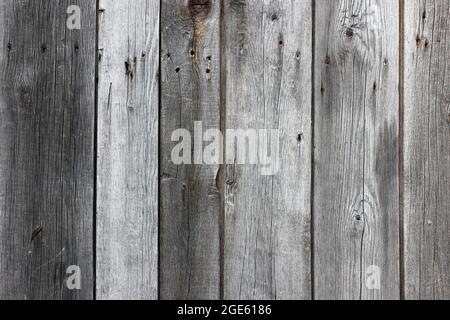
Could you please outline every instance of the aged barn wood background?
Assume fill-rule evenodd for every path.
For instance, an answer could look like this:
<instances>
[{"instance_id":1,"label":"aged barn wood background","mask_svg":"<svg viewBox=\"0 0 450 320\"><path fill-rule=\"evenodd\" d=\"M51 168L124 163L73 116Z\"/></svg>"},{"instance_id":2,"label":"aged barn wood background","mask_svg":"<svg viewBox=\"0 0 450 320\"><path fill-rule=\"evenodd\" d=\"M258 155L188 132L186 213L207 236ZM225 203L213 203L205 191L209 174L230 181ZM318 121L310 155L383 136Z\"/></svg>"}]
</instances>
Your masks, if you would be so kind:
<instances>
[{"instance_id":1,"label":"aged barn wood background","mask_svg":"<svg viewBox=\"0 0 450 320\"><path fill-rule=\"evenodd\" d=\"M0 299L450 299L450 0L183 0L0 0ZM184 128L194 134L194 123L201 121L204 129L279 129L279 169L275 175L261 175L261 166L241 165L236 160L214 165L175 165L171 160L173 131ZM68 289L69 266L77 266L81 272L81 289ZM80 8L81 29L67 27L71 4ZM378 270L381 282L378 288L367 284ZM221 157L228 157L224 140Z\"/></svg>"}]
</instances>

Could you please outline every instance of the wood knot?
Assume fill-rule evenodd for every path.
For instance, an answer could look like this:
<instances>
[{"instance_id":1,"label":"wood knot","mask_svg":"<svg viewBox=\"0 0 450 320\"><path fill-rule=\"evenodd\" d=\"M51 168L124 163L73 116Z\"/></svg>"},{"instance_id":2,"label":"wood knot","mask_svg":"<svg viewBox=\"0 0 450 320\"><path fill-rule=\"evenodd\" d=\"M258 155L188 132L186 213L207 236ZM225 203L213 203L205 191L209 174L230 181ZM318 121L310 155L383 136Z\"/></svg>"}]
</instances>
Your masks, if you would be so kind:
<instances>
[{"instance_id":1,"label":"wood knot","mask_svg":"<svg viewBox=\"0 0 450 320\"><path fill-rule=\"evenodd\" d=\"M211 0L189 0L188 5L189 11L192 17L195 18L204 18L208 16L211 10L212 6Z\"/></svg>"},{"instance_id":2,"label":"wood knot","mask_svg":"<svg viewBox=\"0 0 450 320\"><path fill-rule=\"evenodd\" d=\"M351 28L347 28L345 32L345 34L348 38L352 38L354 35L354 30Z\"/></svg>"}]
</instances>

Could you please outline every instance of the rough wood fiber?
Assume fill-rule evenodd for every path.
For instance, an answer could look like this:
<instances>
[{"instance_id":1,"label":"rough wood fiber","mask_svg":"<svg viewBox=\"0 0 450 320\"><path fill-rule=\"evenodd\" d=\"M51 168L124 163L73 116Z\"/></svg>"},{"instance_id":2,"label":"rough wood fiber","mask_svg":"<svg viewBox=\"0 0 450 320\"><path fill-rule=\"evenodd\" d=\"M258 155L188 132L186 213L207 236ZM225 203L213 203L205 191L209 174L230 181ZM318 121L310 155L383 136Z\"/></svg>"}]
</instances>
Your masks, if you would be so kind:
<instances>
[{"instance_id":1,"label":"rough wood fiber","mask_svg":"<svg viewBox=\"0 0 450 320\"><path fill-rule=\"evenodd\" d=\"M303 0L284 1L237 0L224 2L224 40L225 78L226 124L227 129L279 129L279 169L273 176L262 176L261 165L234 165L235 161L226 166L226 176L224 232L224 269L223 282L225 299L307 299L311 298L310 243L311 136L312 2Z\"/></svg>"},{"instance_id":2,"label":"rough wood fiber","mask_svg":"<svg viewBox=\"0 0 450 320\"><path fill-rule=\"evenodd\" d=\"M315 299L398 299L400 290L399 267L399 184L398 156L399 106L399 5L399 1L341 0L334 1L316 0L315 90L315 121L314 186L314 251ZM372 265L381 269L381 286L379 290L370 290L366 283L372 274L367 274Z\"/></svg>"},{"instance_id":3,"label":"rough wood fiber","mask_svg":"<svg viewBox=\"0 0 450 320\"><path fill-rule=\"evenodd\" d=\"M405 16L405 62L404 145L404 211L405 299L450 299L450 134L450 2L446 0L437 0L431 1L415 0L405 2L404 12Z\"/></svg>"},{"instance_id":4,"label":"rough wood fiber","mask_svg":"<svg viewBox=\"0 0 450 320\"><path fill-rule=\"evenodd\" d=\"M99 6L99 75L98 120L97 251L97 299L157 299L158 277L158 121L159 114L158 105L159 31L159 2L151 0L101 0Z\"/></svg>"},{"instance_id":5,"label":"rough wood fiber","mask_svg":"<svg viewBox=\"0 0 450 320\"><path fill-rule=\"evenodd\" d=\"M66 28L67 11L69 4L65 1L24 1L2 0L0 4L0 217L0 299L91 299L93 294L93 149L95 65L95 1L80 0L75 3L81 8L81 30L70 30ZM81 267L81 290L68 290L66 284L66 270L71 264Z\"/></svg>"},{"instance_id":6,"label":"rough wood fiber","mask_svg":"<svg viewBox=\"0 0 450 320\"><path fill-rule=\"evenodd\" d=\"M161 61L162 65L161 98L161 191L160 206L161 210L160 237L160 299L218 299L220 292L220 236L219 221L221 208L219 187L219 165L175 165L171 158L172 149L179 142L170 142L173 130L186 129L194 136L194 121L202 121L203 129L220 129L220 72L219 27L220 1L196 0L162 0L161 32L162 36Z\"/></svg>"}]
</instances>

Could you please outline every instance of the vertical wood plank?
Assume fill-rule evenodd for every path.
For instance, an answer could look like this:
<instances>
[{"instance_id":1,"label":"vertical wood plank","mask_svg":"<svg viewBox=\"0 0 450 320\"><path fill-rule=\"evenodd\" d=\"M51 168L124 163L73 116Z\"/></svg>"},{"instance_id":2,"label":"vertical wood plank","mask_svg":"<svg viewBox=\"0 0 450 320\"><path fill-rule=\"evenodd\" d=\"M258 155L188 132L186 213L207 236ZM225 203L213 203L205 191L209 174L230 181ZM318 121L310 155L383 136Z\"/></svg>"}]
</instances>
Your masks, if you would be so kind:
<instances>
[{"instance_id":1,"label":"vertical wood plank","mask_svg":"<svg viewBox=\"0 0 450 320\"><path fill-rule=\"evenodd\" d=\"M399 299L399 172L398 168L399 96L398 84L399 78L399 1L340 0L336 1L316 0L315 105L314 223L315 235L314 249L315 299ZM376 274L380 274L381 284L377 287Z\"/></svg>"},{"instance_id":2,"label":"vertical wood plank","mask_svg":"<svg viewBox=\"0 0 450 320\"><path fill-rule=\"evenodd\" d=\"M203 131L210 129L220 129L220 34L219 30L220 0L162 0L161 20L161 70L162 74L161 89L161 182L160 265L160 299L218 299L220 292L220 235L219 222L221 206L221 199L219 189L219 165L193 164L178 165L174 164L171 154L178 141L171 142L172 134L175 130L186 129L194 139L194 122L202 121ZM188 145L198 144L192 140Z\"/></svg>"},{"instance_id":3,"label":"vertical wood plank","mask_svg":"<svg viewBox=\"0 0 450 320\"><path fill-rule=\"evenodd\" d=\"M272 175L262 175L262 165L240 165L227 153L224 230L224 299L311 299L311 243L310 238L311 140L312 2L301 0L288 1L274 0L224 1L224 57L226 66L224 70L226 111L225 123L227 129L279 129L279 154L273 149L271 156L280 158L279 169ZM227 146L235 143L227 136ZM259 147L265 143L259 140Z\"/></svg>"},{"instance_id":4,"label":"vertical wood plank","mask_svg":"<svg viewBox=\"0 0 450 320\"><path fill-rule=\"evenodd\" d=\"M67 1L19 1L5 0L0 2L0 220L0 299L91 299L93 295L93 152L94 130L95 42L95 1L79 0L74 2L81 10L81 30L66 29L67 12L69 5ZM66 285L68 266L77 265L81 272L81 290L69 290Z\"/></svg>"},{"instance_id":5,"label":"vertical wood plank","mask_svg":"<svg viewBox=\"0 0 450 320\"><path fill-rule=\"evenodd\" d=\"M99 4L99 76L98 119L97 252L97 299L157 299L158 291L158 147L159 90L158 81L159 57L159 1L147 0L102 0Z\"/></svg>"},{"instance_id":6,"label":"vertical wood plank","mask_svg":"<svg viewBox=\"0 0 450 320\"><path fill-rule=\"evenodd\" d=\"M404 141L404 205L405 279L405 299L450 299L450 178L450 49L450 2L446 0L435 0L431 1L415 0L405 2L404 12L405 16L405 47L404 58L405 62Z\"/></svg>"}]
</instances>

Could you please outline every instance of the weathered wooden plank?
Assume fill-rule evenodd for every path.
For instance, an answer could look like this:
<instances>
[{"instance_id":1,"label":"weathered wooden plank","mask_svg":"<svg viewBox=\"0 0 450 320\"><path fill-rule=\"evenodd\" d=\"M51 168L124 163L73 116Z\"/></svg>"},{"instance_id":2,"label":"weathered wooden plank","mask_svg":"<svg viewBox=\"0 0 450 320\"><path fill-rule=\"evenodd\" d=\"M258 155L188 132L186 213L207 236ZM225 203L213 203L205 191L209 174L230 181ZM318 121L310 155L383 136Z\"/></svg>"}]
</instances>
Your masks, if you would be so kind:
<instances>
[{"instance_id":1,"label":"weathered wooden plank","mask_svg":"<svg viewBox=\"0 0 450 320\"><path fill-rule=\"evenodd\" d=\"M158 292L158 147L159 89L158 80L159 58L159 1L147 0L102 0L99 4L99 77L98 116L98 141L97 230L97 299L157 299Z\"/></svg>"},{"instance_id":2,"label":"weathered wooden plank","mask_svg":"<svg viewBox=\"0 0 450 320\"><path fill-rule=\"evenodd\" d=\"M449 136L450 130L450 2L446 0L435 0L431 1L415 0L405 2L404 12L405 16L404 89L405 94L404 105L404 215L405 269L405 299L450 299L450 140Z\"/></svg>"},{"instance_id":3,"label":"weathered wooden plank","mask_svg":"<svg viewBox=\"0 0 450 320\"><path fill-rule=\"evenodd\" d=\"M91 299L93 295L93 162L94 121L95 51L95 1L79 0L75 3L81 10L81 29L69 30L66 26L68 3L60 1L5 0L0 2L0 210L0 299ZM67 268L73 265L79 266L81 273L81 290L69 290L66 284Z\"/></svg>"},{"instance_id":4,"label":"weathered wooden plank","mask_svg":"<svg viewBox=\"0 0 450 320\"><path fill-rule=\"evenodd\" d=\"M398 166L399 98L399 1L341 0L335 1L317 0L316 5L315 97L314 206L314 251L315 299L398 299L400 291L399 264L399 174ZM379 287L375 281L379 272L381 283Z\"/></svg>"},{"instance_id":5,"label":"weathered wooden plank","mask_svg":"<svg viewBox=\"0 0 450 320\"><path fill-rule=\"evenodd\" d=\"M278 170L263 173L260 153L258 165L249 165L249 157L245 165L238 165L239 159L230 157L233 147L227 148L224 232L224 269L223 282L225 299L311 299L310 205L311 175L311 136L312 2L301 0L288 1L276 0L224 1L224 59L226 67L224 73L226 112L225 122L227 129L279 129L279 152L270 146L270 155L274 159L279 158ZM231 146L234 142L229 135L225 144ZM260 148L269 144L260 140L258 149L264 153Z\"/></svg>"},{"instance_id":6,"label":"weathered wooden plank","mask_svg":"<svg viewBox=\"0 0 450 320\"><path fill-rule=\"evenodd\" d=\"M161 89L161 146L160 253L160 299L218 299L220 292L220 235L219 222L221 206L221 198L216 177L220 176L218 164L208 165L192 160L193 165L186 164L180 165L175 164L171 156L173 149L178 143L178 135L175 142L171 141L173 131L180 129L187 129L194 139L194 122L202 121L203 130L212 129L220 129L220 52L219 48L220 36L219 27L220 1L180 0L163 0L161 14L161 69L162 74Z\"/></svg>"}]
</instances>

